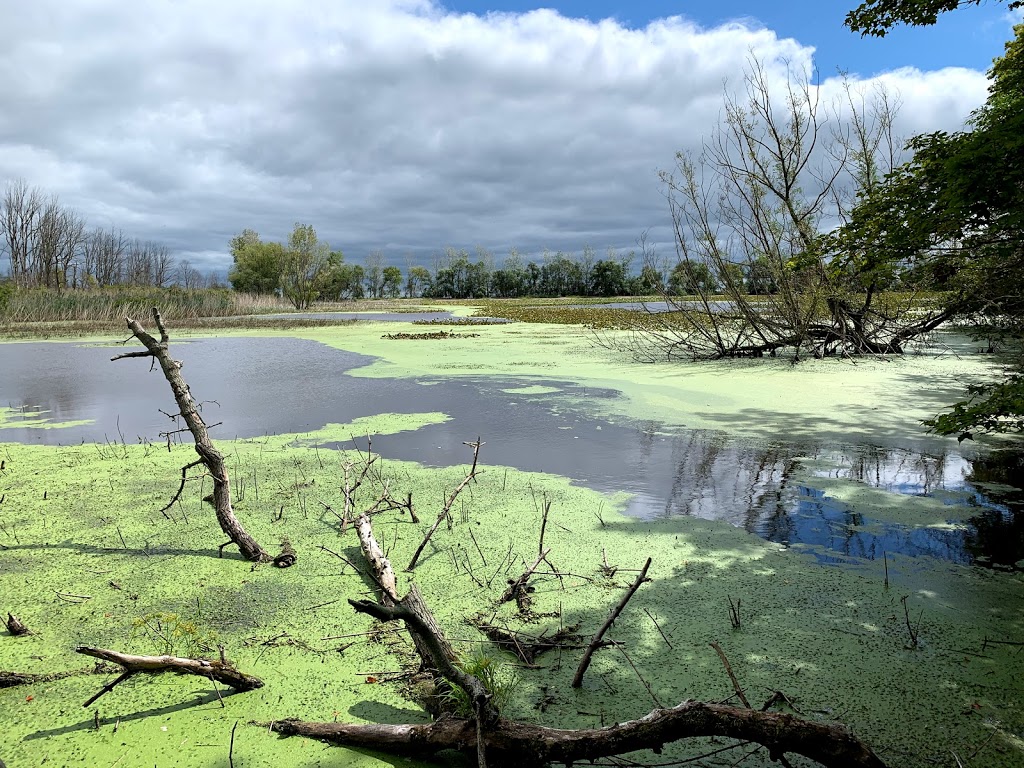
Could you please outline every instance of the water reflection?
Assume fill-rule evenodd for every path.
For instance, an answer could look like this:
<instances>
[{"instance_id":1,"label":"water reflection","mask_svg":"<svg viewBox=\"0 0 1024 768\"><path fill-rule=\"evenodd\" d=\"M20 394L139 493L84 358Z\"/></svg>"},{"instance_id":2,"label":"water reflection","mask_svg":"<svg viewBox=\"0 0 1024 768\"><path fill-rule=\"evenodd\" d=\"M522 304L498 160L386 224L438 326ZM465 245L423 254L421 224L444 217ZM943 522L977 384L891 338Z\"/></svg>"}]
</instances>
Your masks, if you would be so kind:
<instances>
[{"instance_id":1,"label":"water reflection","mask_svg":"<svg viewBox=\"0 0 1024 768\"><path fill-rule=\"evenodd\" d=\"M451 414L451 421L406 434L375 437L373 446L385 456L439 466L465 462L469 454L462 441L480 436L486 441L483 463L560 474L599 490L632 492L629 514L652 517L684 515L723 520L777 543L811 546L821 559L881 558L883 552L1006 565L1024 558L1024 463L1018 453L996 454L972 462L956 450L937 455L865 445L762 444L730 439L717 432L688 430L666 435L657 422L616 424L597 416L600 400L621 396L615 390L586 388L573 382L545 381L558 391L533 394L513 390L536 381L477 379L382 380L353 377L348 372L369 363L372 358L299 339L234 338L199 340L175 345L193 391L204 399L207 422L225 422L212 433L221 438L308 431L378 413L440 411ZM108 361L118 349L102 346L32 343L0 345L0 404L23 410L26 417L43 412L54 422L88 419L92 423L61 429L42 430L14 425L0 430L0 440L57 444L87 441L156 439L169 423L161 411L174 412L173 401L164 380L141 360ZM926 527L903 526L854 514L845 505L795 481L803 467L822 477L851 480L897 494L939 497L977 510L965 525Z\"/></svg>"}]
</instances>

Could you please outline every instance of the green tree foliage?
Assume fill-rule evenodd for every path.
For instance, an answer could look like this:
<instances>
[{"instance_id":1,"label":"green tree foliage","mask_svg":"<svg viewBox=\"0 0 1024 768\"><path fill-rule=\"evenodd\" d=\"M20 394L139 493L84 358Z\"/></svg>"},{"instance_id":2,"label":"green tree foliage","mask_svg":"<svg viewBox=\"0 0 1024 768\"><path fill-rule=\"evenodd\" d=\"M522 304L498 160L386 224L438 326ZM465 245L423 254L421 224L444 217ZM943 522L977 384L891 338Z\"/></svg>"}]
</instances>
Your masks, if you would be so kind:
<instances>
[{"instance_id":1,"label":"green tree foliage","mask_svg":"<svg viewBox=\"0 0 1024 768\"><path fill-rule=\"evenodd\" d=\"M407 273L405 290L407 298L415 298L428 294L431 283L431 275L429 270L425 267L417 265L408 266Z\"/></svg>"},{"instance_id":2,"label":"green tree foliage","mask_svg":"<svg viewBox=\"0 0 1024 768\"><path fill-rule=\"evenodd\" d=\"M329 262L330 252L328 244L318 240L315 229L310 225L296 223L290 237L285 255L281 279L281 289L284 296L299 310L308 309L314 300L318 298Z\"/></svg>"},{"instance_id":3,"label":"green tree foliage","mask_svg":"<svg viewBox=\"0 0 1024 768\"><path fill-rule=\"evenodd\" d=\"M490 288L490 272L485 261L481 259L472 263L468 251L448 249L442 266L438 268L433 279L429 296L439 298L475 298L488 296Z\"/></svg>"},{"instance_id":4,"label":"green tree foliage","mask_svg":"<svg viewBox=\"0 0 1024 768\"><path fill-rule=\"evenodd\" d=\"M385 266L382 271L382 288L381 293L384 298L396 298L401 295L402 285L402 274L400 268L393 266Z\"/></svg>"},{"instance_id":5,"label":"green tree foliage","mask_svg":"<svg viewBox=\"0 0 1024 768\"><path fill-rule=\"evenodd\" d=\"M990 336L997 332L1019 348L1024 335L1024 23L1014 27L1015 36L991 70L988 101L972 115L969 131L920 135L911 142L915 157L895 170L878 189L866 197L840 235L851 250L887 250L929 280L934 287L947 291L948 305L959 315L975 322ZM1024 409L1024 378L1016 372L998 383L970 388L967 399L928 424L937 432L965 435L974 431L1020 431Z\"/></svg>"},{"instance_id":6,"label":"green tree foliage","mask_svg":"<svg viewBox=\"0 0 1024 768\"><path fill-rule=\"evenodd\" d=\"M233 265L229 273L229 280L235 291L264 294L273 293L279 289L285 260L285 250L282 244L274 242L263 242L255 231L246 228L242 233L233 237L230 243Z\"/></svg>"},{"instance_id":7,"label":"green tree foliage","mask_svg":"<svg viewBox=\"0 0 1024 768\"><path fill-rule=\"evenodd\" d=\"M591 276L590 292L594 295L608 297L626 295L629 291L629 274L627 266L624 262L610 259L603 259L595 262Z\"/></svg>"},{"instance_id":8,"label":"green tree foliage","mask_svg":"<svg viewBox=\"0 0 1024 768\"><path fill-rule=\"evenodd\" d=\"M709 267L705 264L700 262L679 261L670 274L668 288L669 294L681 296L702 293L712 294L717 293L719 289L716 280Z\"/></svg>"},{"instance_id":9,"label":"green tree foliage","mask_svg":"<svg viewBox=\"0 0 1024 768\"><path fill-rule=\"evenodd\" d=\"M851 30L865 36L884 37L892 28L901 24L916 26L935 25L939 14L967 6L981 4L981 0L867 0L847 15L845 23ZM1024 6L1024 0L1011 0L1008 4L1008 8L1013 9Z\"/></svg>"},{"instance_id":10,"label":"green tree foliage","mask_svg":"<svg viewBox=\"0 0 1024 768\"><path fill-rule=\"evenodd\" d=\"M637 294L648 296L663 291L665 287L664 275L661 271L651 264L645 264L642 268L639 276L637 280Z\"/></svg>"}]
</instances>

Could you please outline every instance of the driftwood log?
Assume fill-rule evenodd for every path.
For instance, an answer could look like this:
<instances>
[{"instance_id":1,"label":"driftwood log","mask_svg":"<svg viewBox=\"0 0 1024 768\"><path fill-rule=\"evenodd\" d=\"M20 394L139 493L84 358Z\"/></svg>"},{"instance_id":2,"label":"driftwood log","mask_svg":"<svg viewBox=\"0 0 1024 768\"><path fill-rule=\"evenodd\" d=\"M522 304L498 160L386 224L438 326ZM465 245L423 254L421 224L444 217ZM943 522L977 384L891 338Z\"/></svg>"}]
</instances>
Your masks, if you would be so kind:
<instances>
[{"instance_id":1,"label":"driftwood log","mask_svg":"<svg viewBox=\"0 0 1024 768\"><path fill-rule=\"evenodd\" d=\"M258 678L241 672L225 660L209 660L170 656L145 656L126 654L107 649L84 646L80 646L75 649L78 653L116 664L125 669L123 673L83 704L86 708L118 684L136 674L170 672L195 675L222 683L238 691L248 691L262 687L264 683Z\"/></svg>"},{"instance_id":2,"label":"driftwood log","mask_svg":"<svg viewBox=\"0 0 1024 768\"><path fill-rule=\"evenodd\" d=\"M776 760L787 753L802 755L830 768L885 768L885 763L867 746L841 726L816 723L789 715L687 700L672 709L656 709L642 718L601 729L564 730L501 719L484 730L485 752L493 765L511 765L532 768L550 763L570 764L642 750L659 750L665 744L688 738L716 736L756 742L765 746ZM424 758L443 750L476 751L477 730L471 720L445 719L426 725L406 725L322 723L287 720L271 723L271 729L285 736L300 735L341 746L379 750L397 755Z\"/></svg>"},{"instance_id":3,"label":"driftwood log","mask_svg":"<svg viewBox=\"0 0 1024 768\"><path fill-rule=\"evenodd\" d=\"M234 514L231 501L229 476L223 457L210 439L206 425L200 414L200 409L181 373L182 362L171 359L169 351L169 336L158 309L154 307L152 311L154 321L160 333L159 341L145 331L137 321L126 317L126 322L134 337L144 345L146 349L114 356L111 360L130 358L153 358L160 366L172 390L182 418L193 436L199 460L182 468L182 480L177 493L171 503L177 500L183 490L188 469L203 464L213 479L213 504L221 529L238 548L245 559L256 562L267 562L274 560L243 527Z\"/></svg>"}]
</instances>

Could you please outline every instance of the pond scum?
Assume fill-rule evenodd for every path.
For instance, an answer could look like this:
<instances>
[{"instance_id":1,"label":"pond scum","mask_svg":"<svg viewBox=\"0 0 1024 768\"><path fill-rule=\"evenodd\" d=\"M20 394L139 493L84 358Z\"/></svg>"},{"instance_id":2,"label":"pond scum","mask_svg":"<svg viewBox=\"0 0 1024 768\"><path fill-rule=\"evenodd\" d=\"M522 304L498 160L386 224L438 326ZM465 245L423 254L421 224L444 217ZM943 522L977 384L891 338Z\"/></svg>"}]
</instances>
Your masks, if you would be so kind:
<instances>
[{"instance_id":1,"label":"pond scum","mask_svg":"<svg viewBox=\"0 0 1024 768\"><path fill-rule=\"evenodd\" d=\"M451 527L441 526L413 574L399 573L399 593L415 581L459 653L506 681L506 716L556 727L602 727L689 699L730 700L734 690L711 643L718 643L755 708L780 691L804 718L846 724L892 766L969 765L1020 766L1024 761L1022 576L907 557L835 568L722 524L690 518L659 521L629 519L618 513L624 500L574 486L563 478L488 466L486 443L480 453L483 471L454 505ZM331 426L315 433L218 442L231 468L236 512L252 534L270 550L287 537L299 555L292 568L254 567L229 550L217 556L223 539L208 504L209 481L191 481L180 503L160 513L176 487L180 467L194 458L191 445L0 446L0 611L20 616L32 635L0 634L0 670L40 674L80 671L70 677L0 690L0 757L7 765L178 766L336 766L419 765L406 760L337 748L299 738L282 739L252 724L292 717L322 721L415 723L429 720L403 676L410 658L405 633L353 612L346 599L370 596L355 532L339 525L343 464L358 461L357 453L320 448L373 430L399 432L441 419L433 414ZM542 655L530 670L489 642L468 620L550 635L578 623L585 638L597 629L648 556L652 581L637 592L607 636L627 651L635 672L614 647L598 650L581 690L568 685L582 651L568 648ZM134 676L85 709L82 704L113 678L73 652L79 643L137 653L224 654L240 669L265 681L261 689L236 694L194 676ZM374 516L375 533L397 567L406 564L450 491L465 475L465 467L438 469L386 460L383 474L396 498L411 491L421 523L396 510ZM551 504L544 542L560 575L537 571L529 617L518 616L514 602L495 608L496 599L537 555L543 506ZM726 741L696 740L669 745L653 762L664 763L732 746ZM768 765L767 753L744 743L718 755L721 764ZM377 497L367 488L357 501L367 506Z\"/></svg>"}]
</instances>

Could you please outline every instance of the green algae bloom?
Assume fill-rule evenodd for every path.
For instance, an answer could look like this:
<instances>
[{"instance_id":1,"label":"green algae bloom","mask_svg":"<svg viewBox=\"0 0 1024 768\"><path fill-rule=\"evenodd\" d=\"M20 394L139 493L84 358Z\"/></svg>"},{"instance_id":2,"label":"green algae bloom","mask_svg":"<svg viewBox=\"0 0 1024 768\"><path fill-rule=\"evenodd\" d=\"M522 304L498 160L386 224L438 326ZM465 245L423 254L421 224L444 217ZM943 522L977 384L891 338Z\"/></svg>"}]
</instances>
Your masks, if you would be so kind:
<instances>
[{"instance_id":1,"label":"green algae bloom","mask_svg":"<svg viewBox=\"0 0 1024 768\"><path fill-rule=\"evenodd\" d=\"M584 638L597 629L648 556L653 560L649 577L608 634L628 652L636 673L613 646L598 652L580 691L569 686L581 650L568 648L539 656L537 669L520 669L504 709L507 716L558 727L601 727L689 699L727 700L734 691L710 642L719 643L755 707L781 690L805 718L846 723L891 765L931 765L977 750L978 764L1009 768L1024 762L1024 657L1012 643L1024 636L1024 576L918 557L822 563L812 547L782 547L720 522L690 517L643 521L622 515L626 494L604 495L556 476L488 465L484 447L481 474L465 491L411 573L401 572L465 470L381 459L379 477L359 488L356 509L374 504L384 483L397 498L411 492L421 522L396 509L374 516L374 529L399 573L400 594L414 580L463 659L489 658L507 668L518 663L466 622L477 615L537 635L577 624ZM218 548L224 538L203 498L211 490L208 478L190 480L180 501L161 513L194 453L191 446L0 446L0 606L20 617L35 634L16 638L0 634L0 669L41 674L82 671L68 678L0 690L0 757L10 765L224 765L233 727L235 765L415 766L415 762L272 735L248 724L290 717L353 722L426 722L429 718L396 673L410 668L411 646L402 633L353 612L346 600L371 595L354 530L340 522L345 472L359 466L366 452L323 449L371 434L393 434L447 421L444 413L386 414L307 433L218 442L231 470L236 514L268 550L287 537L300 557L293 568L255 567ZM564 380L623 393L583 404L610 418L702 427L753 439L860 439L882 445L903 443L963 379L989 370L987 361L933 357L803 364L637 365L565 325L480 326L481 337L428 348L379 341L383 323L288 333L377 357L359 376L510 376L530 383L514 393L540 397L560 395ZM240 670L263 678L264 688L237 695L191 676L133 677L84 710L81 705L117 673L96 674L73 650L78 643L140 653L225 653ZM906 531L958 524L966 513L935 498L915 498L815 474L809 459L799 480L856 513ZM538 555L543 503L552 504L544 541L553 568L538 569L528 617L495 600ZM667 745L661 762L692 757L713 748L704 740ZM763 750L746 757L742 765L771 765ZM949 446L940 438L914 437L914 445Z\"/></svg>"}]
</instances>

